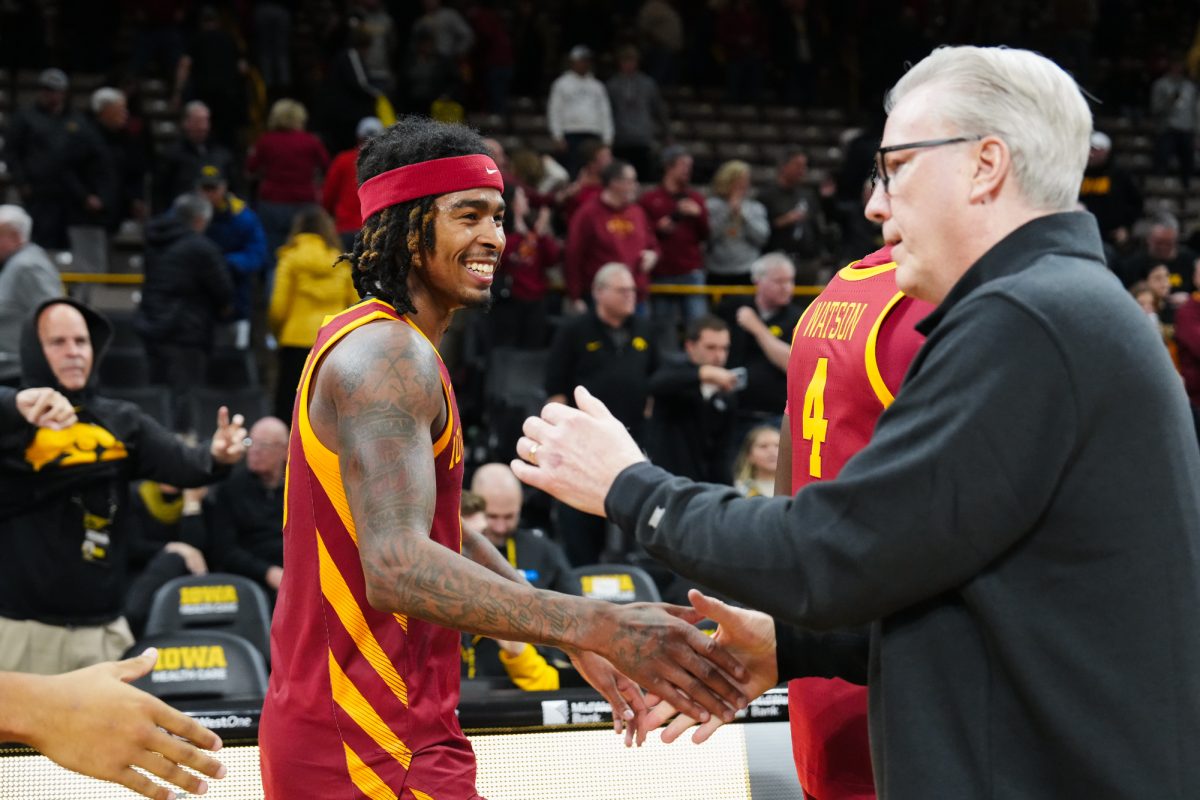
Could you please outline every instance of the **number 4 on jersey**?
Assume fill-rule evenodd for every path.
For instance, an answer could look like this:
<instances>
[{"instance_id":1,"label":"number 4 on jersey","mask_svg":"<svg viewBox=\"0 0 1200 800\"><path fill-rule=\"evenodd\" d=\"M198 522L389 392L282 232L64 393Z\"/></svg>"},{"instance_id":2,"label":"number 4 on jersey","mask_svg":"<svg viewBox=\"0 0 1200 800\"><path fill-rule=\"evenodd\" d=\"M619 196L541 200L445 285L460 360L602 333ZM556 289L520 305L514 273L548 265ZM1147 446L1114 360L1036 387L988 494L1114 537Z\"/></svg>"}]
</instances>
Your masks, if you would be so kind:
<instances>
[{"instance_id":1,"label":"number 4 on jersey","mask_svg":"<svg viewBox=\"0 0 1200 800\"><path fill-rule=\"evenodd\" d=\"M827 358L823 357L818 359L813 375L805 391L802 421L802 434L804 439L811 442L809 465L810 475L815 478L821 478L821 446L826 438L828 422L824 415L824 392L827 380Z\"/></svg>"}]
</instances>

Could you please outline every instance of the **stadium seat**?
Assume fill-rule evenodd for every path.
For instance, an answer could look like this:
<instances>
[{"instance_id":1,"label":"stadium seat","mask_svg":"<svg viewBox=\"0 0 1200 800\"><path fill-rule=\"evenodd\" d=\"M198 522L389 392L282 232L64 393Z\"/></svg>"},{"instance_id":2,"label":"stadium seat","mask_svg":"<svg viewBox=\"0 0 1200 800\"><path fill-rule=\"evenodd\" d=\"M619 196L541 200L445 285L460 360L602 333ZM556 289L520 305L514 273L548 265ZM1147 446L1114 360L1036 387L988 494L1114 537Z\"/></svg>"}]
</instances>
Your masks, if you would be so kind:
<instances>
[{"instance_id":1,"label":"stadium seat","mask_svg":"<svg viewBox=\"0 0 1200 800\"><path fill-rule=\"evenodd\" d=\"M159 588L151 602L145 630L146 635L165 634L189 630L219 631L236 634L252 644L265 659L269 661L270 610L265 591L251 580L242 576L223 573L210 573L205 575L186 575L171 580Z\"/></svg>"},{"instance_id":2,"label":"stadium seat","mask_svg":"<svg viewBox=\"0 0 1200 800\"><path fill-rule=\"evenodd\" d=\"M618 603L643 602L661 602L661 595L651 576L642 568L626 564L597 564L578 567L572 571L573 577L577 584L581 595L589 598Z\"/></svg>"},{"instance_id":3,"label":"stadium seat","mask_svg":"<svg viewBox=\"0 0 1200 800\"><path fill-rule=\"evenodd\" d=\"M221 406L227 406L231 414L242 414L247 430L255 422L268 415L267 401L261 389L256 387L238 389L228 388L199 388L192 390L188 398L190 418L193 421L196 435L201 441L210 439L216 428L217 412Z\"/></svg>"},{"instance_id":4,"label":"stadium seat","mask_svg":"<svg viewBox=\"0 0 1200 800\"><path fill-rule=\"evenodd\" d=\"M128 401L135 404L162 426L170 428L172 424L172 417L170 393L167 387L154 385L140 386L107 386L102 383L98 391L100 396L115 399Z\"/></svg>"},{"instance_id":5,"label":"stadium seat","mask_svg":"<svg viewBox=\"0 0 1200 800\"><path fill-rule=\"evenodd\" d=\"M144 636L127 651L126 657L136 656L150 646L158 648L158 661L151 673L133 682L135 686L169 703L197 700L222 700L261 708L267 688L267 669L262 656L248 641L237 635L215 630L189 630L185 631Z\"/></svg>"},{"instance_id":6,"label":"stadium seat","mask_svg":"<svg viewBox=\"0 0 1200 800\"><path fill-rule=\"evenodd\" d=\"M513 452L525 418L540 411L547 398L543 387L548 350L525 350L513 348L494 348L489 355L484 386L484 426L488 433L487 447L490 460L508 460Z\"/></svg>"}]
</instances>

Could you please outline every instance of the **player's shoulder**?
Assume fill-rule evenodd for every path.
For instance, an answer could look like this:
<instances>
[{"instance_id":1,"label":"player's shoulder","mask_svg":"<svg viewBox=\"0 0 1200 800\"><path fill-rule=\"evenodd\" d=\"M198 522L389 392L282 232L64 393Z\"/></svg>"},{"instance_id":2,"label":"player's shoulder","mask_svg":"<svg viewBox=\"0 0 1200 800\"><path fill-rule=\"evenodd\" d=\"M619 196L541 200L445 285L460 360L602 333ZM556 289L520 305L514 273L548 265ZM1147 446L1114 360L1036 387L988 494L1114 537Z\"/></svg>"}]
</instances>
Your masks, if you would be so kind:
<instances>
[{"instance_id":1,"label":"player's shoulder","mask_svg":"<svg viewBox=\"0 0 1200 800\"><path fill-rule=\"evenodd\" d=\"M380 391L394 392L401 385L407 393L440 397L442 391L438 355L433 346L420 331L403 320L379 319L359 326L344 334L325 354L318 366L319 387L328 386L336 393L341 393L340 387L348 392L370 391L374 387Z\"/></svg>"}]
</instances>

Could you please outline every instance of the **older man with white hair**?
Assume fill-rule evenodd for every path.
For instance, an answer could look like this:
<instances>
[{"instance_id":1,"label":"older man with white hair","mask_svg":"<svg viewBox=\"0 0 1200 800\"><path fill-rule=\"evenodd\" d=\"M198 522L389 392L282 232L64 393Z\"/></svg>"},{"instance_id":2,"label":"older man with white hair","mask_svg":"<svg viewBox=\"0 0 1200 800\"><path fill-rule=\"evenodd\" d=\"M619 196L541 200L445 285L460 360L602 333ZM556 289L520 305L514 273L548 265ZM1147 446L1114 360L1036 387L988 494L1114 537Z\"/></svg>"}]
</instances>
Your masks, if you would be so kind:
<instances>
[{"instance_id":1,"label":"older man with white hair","mask_svg":"<svg viewBox=\"0 0 1200 800\"><path fill-rule=\"evenodd\" d=\"M0 204L0 385L16 386L19 380L21 365L18 346L22 324L32 311L45 300L62 295L63 287L57 271L41 247L31 242L32 220L21 206Z\"/></svg>"},{"instance_id":2,"label":"older man with white hair","mask_svg":"<svg viewBox=\"0 0 1200 800\"><path fill-rule=\"evenodd\" d=\"M868 683L873 766L880 798L1195 798L1200 791L1200 664L1200 461L1184 391L1157 336L1105 266L1095 218L1073 211L1088 152L1092 118L1072 78L1045 57L1012 48L942 47L912 68L892 89L868 216L882 224L901 291L939 306L917 328L928 337L870 441L833 480L806 486L794 498L741 499L733 490L691 483L651 466L596 399L577 389L578 410L554 404L526 423L514 470L520 478L580 508L608 516L674 569L788 624L693 595L697 607L724 624L718 636L755 664L749 694L790 676L831 675ZM826 436L824 383L813 381L799 409L813 447ZM844 313L825 322L827 336L841 336L854 321ZM869 645L836 630L870 622Z\"/></svg>"}]
</instances>

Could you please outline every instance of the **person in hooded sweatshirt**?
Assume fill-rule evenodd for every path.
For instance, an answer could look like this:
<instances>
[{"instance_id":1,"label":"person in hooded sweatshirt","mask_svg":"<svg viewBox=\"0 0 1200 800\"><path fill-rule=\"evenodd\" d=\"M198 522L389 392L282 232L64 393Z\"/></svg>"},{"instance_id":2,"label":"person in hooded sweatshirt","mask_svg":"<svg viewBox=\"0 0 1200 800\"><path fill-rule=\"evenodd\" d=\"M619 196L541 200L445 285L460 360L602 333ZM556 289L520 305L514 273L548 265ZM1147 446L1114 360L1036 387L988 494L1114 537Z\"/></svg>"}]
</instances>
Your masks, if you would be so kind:
<instances>
[{"instance_id":1,"label":"person in hooded sweatshirt","mask_svg":"<svg viewBox=\"0 0 1200 800\"><path fill-rule=\"evenodd\" d=\"M169 212L151 220L146 229L147 248L142 299L135 317L135 328L143 339L149 360L151 382L169 386L172 397L173 428L187 432L194 421L189 419L187 397L190 390L204 381L208 356L212 348L216 323L231 315L234 296L233 283L219 249L204 233L213 213L212 204L198 192L178 196Z\"/></svg>"},{"instance_id":2,"label":"person in hooded sweatshirt","mask_svg":"<svg viewBox=\"0 0 1200 800\"><path fill-rule=\"evenodd\" d=\"M129 544L130 480L146 478L182 487L202 486L223 476L243 456L246 433L241 417L221 407L213 440L201 446L184 445L133 403L97 396L94 368L111 340L112 326L97 312L70 298L54 298L37 306L21 332L22 389L0 388L0 538L6 549L0 561L0 670L55 674L118 658L134 641L121 611Z\"/></svg>"}]
</instances>

